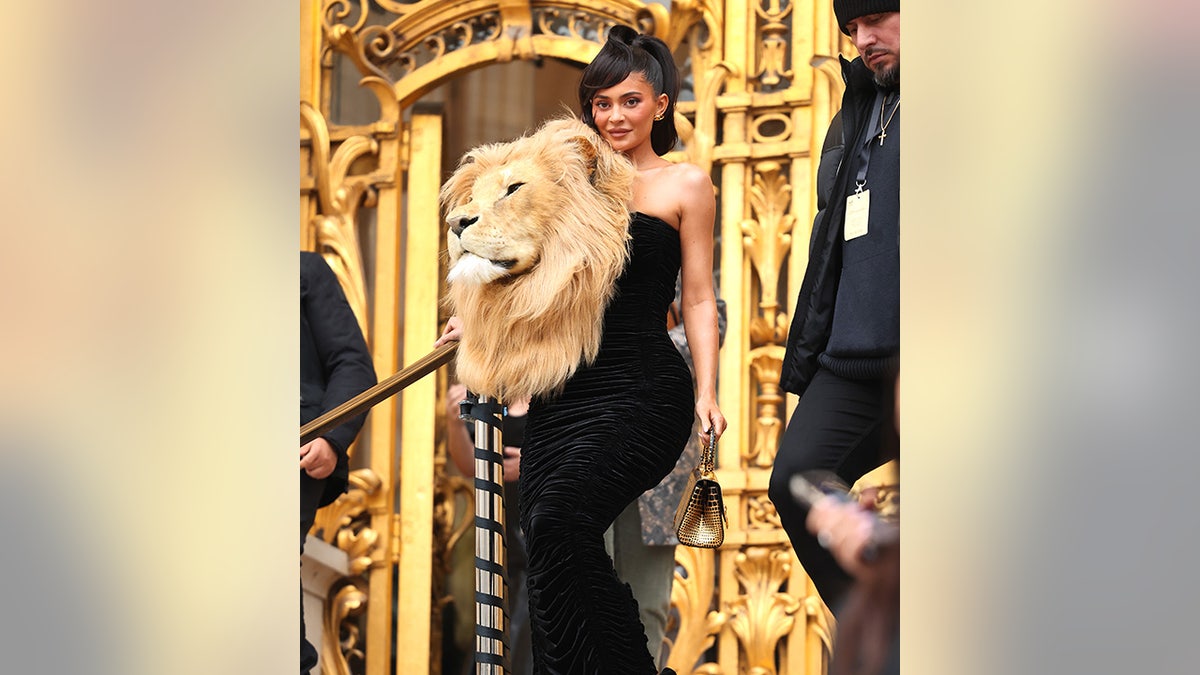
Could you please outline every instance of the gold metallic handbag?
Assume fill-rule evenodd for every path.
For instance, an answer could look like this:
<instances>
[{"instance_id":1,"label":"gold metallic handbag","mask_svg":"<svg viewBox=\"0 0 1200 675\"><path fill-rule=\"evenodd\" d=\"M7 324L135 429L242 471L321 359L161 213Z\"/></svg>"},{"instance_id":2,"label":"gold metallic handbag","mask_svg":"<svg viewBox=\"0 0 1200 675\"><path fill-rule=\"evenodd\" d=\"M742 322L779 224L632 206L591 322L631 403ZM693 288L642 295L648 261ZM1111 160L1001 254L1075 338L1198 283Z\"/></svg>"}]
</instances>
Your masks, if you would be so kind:
<instances>
[{"instance_id":1,"label":"gold metallic handbag","mask_svg":"<svg viewBox=\"0 0 1200 675\"><path fill-rule=\"evenodd\" d=\"M683 498L677 508L674 523L677 536L681 544L701 548L717 548L722 545L724 538L725 511L720 486L714 473L715 457L715 438L710 434L710 441L702 451L698 465L691 474Z\"/></svg>"}]
</instances>

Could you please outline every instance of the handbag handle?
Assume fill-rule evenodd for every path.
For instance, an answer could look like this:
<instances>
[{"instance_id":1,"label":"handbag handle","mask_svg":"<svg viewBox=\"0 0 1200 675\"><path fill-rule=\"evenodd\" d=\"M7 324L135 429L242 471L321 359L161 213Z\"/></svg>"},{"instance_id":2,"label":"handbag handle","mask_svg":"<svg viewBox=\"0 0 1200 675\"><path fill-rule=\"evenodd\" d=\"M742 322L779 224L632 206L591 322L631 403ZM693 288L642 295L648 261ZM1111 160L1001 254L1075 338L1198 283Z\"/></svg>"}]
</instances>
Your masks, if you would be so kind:
<instances>
[{"instance_id":1,"label":"handbag handle","mask_svg":"<svg viewBox=\"0 0 1200 675\"><path fill-rule=\"evenodd\" d=\"M702 449L698 469L702 475L712 475L715 471L715 457L716 441L715 436L710 427L709 434L709 441Z\"/></svg>"}]
</instances>

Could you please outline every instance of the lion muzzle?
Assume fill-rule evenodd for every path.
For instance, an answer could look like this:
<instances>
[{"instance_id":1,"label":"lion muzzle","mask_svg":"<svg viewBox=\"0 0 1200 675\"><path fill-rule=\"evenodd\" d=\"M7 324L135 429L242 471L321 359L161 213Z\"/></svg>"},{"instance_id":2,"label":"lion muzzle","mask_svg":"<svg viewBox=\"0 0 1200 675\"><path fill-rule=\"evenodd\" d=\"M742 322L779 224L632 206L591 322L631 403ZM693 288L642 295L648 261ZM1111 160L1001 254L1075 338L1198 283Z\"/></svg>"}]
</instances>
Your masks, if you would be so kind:
<instances>
[{"instance_id":1,"label":"lion muzzle","mask_svg":"<svg viewBox=\"0 0 1200 675\"><path fill-rule=\"evenodd\" d=\"M478 221L478 216L461 216L449 219L452 233L456 236L460 236L466 228L472 225Z\"/></svg>"}]
</instances>

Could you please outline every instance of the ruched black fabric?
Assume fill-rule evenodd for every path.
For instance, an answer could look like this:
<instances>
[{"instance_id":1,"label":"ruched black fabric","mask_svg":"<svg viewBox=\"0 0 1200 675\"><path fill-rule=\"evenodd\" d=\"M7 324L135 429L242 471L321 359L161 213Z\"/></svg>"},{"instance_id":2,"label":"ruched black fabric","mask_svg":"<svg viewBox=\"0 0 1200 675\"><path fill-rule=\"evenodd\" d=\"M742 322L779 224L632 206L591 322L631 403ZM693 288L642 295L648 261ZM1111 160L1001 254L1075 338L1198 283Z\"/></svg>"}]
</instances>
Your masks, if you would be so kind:
<instances>
[{"instance_id":1,"label":"ruched black fabric","mask_svg":"<svg viewBox=\"0 0 1200 675\"><path fill-rule=\"evenodd\" d=\"M520 479L521 525L525 534L529 561L528 582L535 673L573 675L658 673L647 646L635 599L628 585L620 581L604 546L603 535L621 511L642 493L658 484L673 468L688 439L694 415L694 391L690 373L666 332L666 319L681 261L679 233L657 217L634 213L631 220L631 256L604 317L602 344L594 364L579 369L559 396L535 399L529 410Z\"/></svg>"}]
</instances>

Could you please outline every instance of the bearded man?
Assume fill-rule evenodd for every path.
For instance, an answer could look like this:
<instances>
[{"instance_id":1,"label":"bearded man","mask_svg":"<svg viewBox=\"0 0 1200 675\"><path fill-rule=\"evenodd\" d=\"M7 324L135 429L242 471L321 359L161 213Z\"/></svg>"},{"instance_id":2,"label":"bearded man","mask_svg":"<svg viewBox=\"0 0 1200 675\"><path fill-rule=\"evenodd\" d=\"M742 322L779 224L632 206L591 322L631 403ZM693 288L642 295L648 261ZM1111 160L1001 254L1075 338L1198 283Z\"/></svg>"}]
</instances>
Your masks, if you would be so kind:
<instances>
[{"instance_id":1,"label":"bearded man","mask_svg":"<svg viewBox=\"0 0 1200 675\"><path fill-rule=\"evenodd\" d=\"M793 474L816 469L835 472L847 486L898 453L898 439L892 421L894 386L899 368L899 312L900 0L833 0L839 28L851 38L860 55L852 61L841 59L846 88L841 108L827 132L817 179L818 207L809 248L810 256L790 328L780 385L801 398L781 440L768 490L798 557L826 604L836 611L852 579L805 528L806 509L790 496L789 480Z\"/></svg>"}]
</instances>

